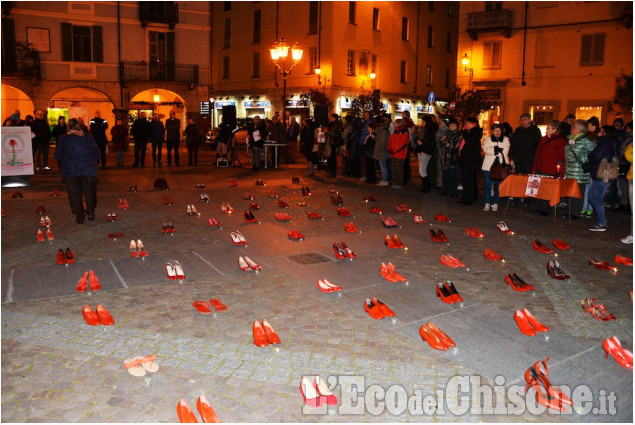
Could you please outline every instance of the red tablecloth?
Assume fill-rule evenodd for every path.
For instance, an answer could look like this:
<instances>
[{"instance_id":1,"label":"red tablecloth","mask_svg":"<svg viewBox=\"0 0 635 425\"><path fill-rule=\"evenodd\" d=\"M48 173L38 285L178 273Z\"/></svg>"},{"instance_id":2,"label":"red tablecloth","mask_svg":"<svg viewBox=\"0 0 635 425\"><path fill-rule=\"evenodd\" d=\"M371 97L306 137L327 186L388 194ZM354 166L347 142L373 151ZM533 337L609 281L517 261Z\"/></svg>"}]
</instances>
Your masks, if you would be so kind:
<instances>
[{"instance_id":1,"label":"red tablecloth","mask_svg":"<svg viewBox=\"0 0 635 425\"><path fill-rule=\"evenodd\" d=\"M559 203L561 197L567 197L582 198L577 181L574 179L564 179L542 178L536 198L549 201L550 206L553 207ZM500 197L507 197L522 198L529 197L525 194L529 175L510 175L500 183L499 190Z\"/></svg>"}]
</instances>

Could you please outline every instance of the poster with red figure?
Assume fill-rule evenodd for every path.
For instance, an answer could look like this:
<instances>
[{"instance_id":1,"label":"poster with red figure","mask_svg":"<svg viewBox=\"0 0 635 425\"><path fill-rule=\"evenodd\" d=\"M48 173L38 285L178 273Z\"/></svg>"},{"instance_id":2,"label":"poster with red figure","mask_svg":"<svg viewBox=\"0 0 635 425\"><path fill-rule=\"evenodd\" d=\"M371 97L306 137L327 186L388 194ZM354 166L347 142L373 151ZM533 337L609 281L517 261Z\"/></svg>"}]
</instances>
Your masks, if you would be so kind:
<instances>
[{"instance_id":1,"label":"poster with red figure","mask_svg":"<svg viewBox=\"0 0 635 425\"><path fill-rule=\"evenodd\" d=\"M541 181L541 177L534 175L529 175L526 188L525 196L530 197L537 197L540 186Z\"/></svg>"},{"instance_id":2,"label":"poster with red figure","mask_svg":"<svg viewBox=\"0 0 635 425\"><path fill-rule=\"evenodd\" d=\"M31 144L31 131L30 127L1 127L1 176L34 175L32 147Z\"/></svg>"}]
</instances>

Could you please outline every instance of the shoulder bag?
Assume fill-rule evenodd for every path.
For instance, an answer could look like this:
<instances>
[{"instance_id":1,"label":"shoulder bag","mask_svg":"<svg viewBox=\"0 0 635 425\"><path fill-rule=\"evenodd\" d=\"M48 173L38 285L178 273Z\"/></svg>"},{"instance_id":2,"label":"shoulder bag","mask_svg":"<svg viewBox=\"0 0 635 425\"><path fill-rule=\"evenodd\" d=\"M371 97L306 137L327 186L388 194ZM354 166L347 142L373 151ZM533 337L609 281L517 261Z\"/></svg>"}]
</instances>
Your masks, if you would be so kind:
<instances>
[{"instance_id":1,"label":"shoulder bag","mask_svg":"<svg viewBox=\"0 0 635 425\"><path fill-rule=\"evenodd\" d=\"M492 180L503 180L508 177L512 173L512 169L510 165L504 162L504 158L502 164L497 156L495 160L490 169L490 173L489 178Z\"/></svg>"},{"instance_id":2,"label":"shoulder bag","mask_svg":"<svg viewBox=\"0 0 635 425\"><path fill-rule=\"evenodd\" d=\"M603 158L599 165L596 175L597 179L603 180L603 182L615 181L619 174L619 159L615 153L610 162L605 158ZM613 152L617 153L614 142L613 141L615 151Z\"/></svg>"}]
</instances>

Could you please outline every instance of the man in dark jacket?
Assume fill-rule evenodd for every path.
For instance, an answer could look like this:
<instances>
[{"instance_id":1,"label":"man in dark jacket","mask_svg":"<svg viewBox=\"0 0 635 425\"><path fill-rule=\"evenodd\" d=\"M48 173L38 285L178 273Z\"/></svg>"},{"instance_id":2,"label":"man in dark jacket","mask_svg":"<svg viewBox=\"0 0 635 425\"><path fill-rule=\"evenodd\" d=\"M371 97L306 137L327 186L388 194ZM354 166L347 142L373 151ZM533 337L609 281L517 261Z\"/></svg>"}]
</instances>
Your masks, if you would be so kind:
<instances>
[{"instance_id":1,"label":"man in dark jacket","mask_svg":"<svg viewBox=\"0 0 635 425\"><path fill-rule=\"evenodd\" d=\"M514 165L516 174L529 174L531 171L537 147L542 137L541 133L537 126L533 125L531 121L531 115L527 113L523 113L520 117L521 122L521 126L514 131L510 140L510 150L509 152L510 162Z\"/></svg>"},{"instance_id":2,"label":"man in dark jacket","mask_svg":"<svg viewBox=\"0 0 635 425\"><path fill-rule=\"evenodd\" d=\"M165 128L163 124L160 120L158 114L155 113L152 121L150 124L150 130L152 149L152 153L153 167L157 166L161 167L162 165L161 159L162 153L162 147L163 141L165 137Z\"/></svg>"},{"instance_id":3,"label":"man in dark jacket","mask_svg":"<svg viewBox=\"0 0 635 425\"><path fill-rule=\"evenodd\" d=\"M171 166L171 155L173 149L174 151L174 162L176 166L179 166L179 151L178 151L181 133L181 124L179 119L175 118L175 112L171 110L169 114L170 118L166 120L165 126L166 134L166 138L167 158L168 166Z\"/></svg>"},{"instance_id":4,"label":"man in dark jacket","mask_svg":"<svg viewBox=\"0 0 635 425\"><path fill-rule=\"evenodd\" d=\"M50 170L48 164L49 148L51 136L50 128L46 120L45 114L43 110L37 110L35 113L35 118L31 125L31 130L34 135L32 146L34 147L34 157L37 161L37 169L42 168L42 162L43 164L43 169Z\"/></svg>"},{"instance_id":5,"label":"man in dark jacket","mask_svg":"<svg viewBox=\"0 0 635 425\"><path fill-rule=\"evenodd\" d=\"M291 116L288 124L287 135L287 158L289 163L296 163L298 159L298 139L300 132L300 126L297 122L295 116Z\"/></svg>"},{"instance_id":6,"label":"man in dark jacket","mask_svg":"<svg viewBox=\"0 0 635 425\"><path fill-rule=\"evenodd\" d=\"M135 160L132 167L144 167L145 157L147 145L151 133L150 124L146 118L145 112L140 112L138 118L133 123L131 129L131 133L135 141L134 148Z\"/></svg>"},{"instance_id":7,"label":"man in dark jacket","mask_svg":"<svg viewBox=\"0 0 635 425\"><path fill-rule=\"evenodd\" d=\"M103 169L107 166L106 157L106 149L107 143L106 130L108 127L107 121L101 118L99 109L95 111L95 116L89 123L90 132L98 147L100 152L101 158L101 165Z\"/></svg>"},{"instance_id":8,"label":"man in dark jacket","mask_svg":"<svg viewBox=\"0 0 635 425\"><path fill-rule=\"evenodd\" d=\"M250 146L252 150L252 161L253 165L252 170L258 170L261 165L261 155L264 145L264 140L267 133L266 125L263 121L262 122L257 114L253 119L253 123L248 127L248 133L250 142Z\"/></svg>"},{"instance_id":9,"label":"man in dark jacket","mask_svg":"<svg viewBox=\"0 0 635 425\"><path fill-rule=\"evenodd\" d=\"M479 126L477 117L468 117L465 122L462 134L462 139L459 145L458 161L463 189L461 203L463 205L469 205L478 200L478 171L481 165L481 141L483 134L483 130Z\"/></svg>"}]
</instances>

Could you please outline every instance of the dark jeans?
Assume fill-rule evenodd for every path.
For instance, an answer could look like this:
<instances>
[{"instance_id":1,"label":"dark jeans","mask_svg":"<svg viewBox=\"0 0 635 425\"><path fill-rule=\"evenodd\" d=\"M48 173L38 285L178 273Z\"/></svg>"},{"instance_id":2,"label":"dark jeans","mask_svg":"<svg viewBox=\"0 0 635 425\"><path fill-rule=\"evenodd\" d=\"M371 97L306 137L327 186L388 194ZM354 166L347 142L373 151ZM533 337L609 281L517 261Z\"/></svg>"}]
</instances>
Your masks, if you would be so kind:
<instances>
[{"instance_id":1,"label":"dark jeans","mask_svg":"<svg viewBox=\"0 0 635 425\"><path fill-rule=\"evenodd\" d=\"M571 214L571 216L578 217L580 216L580 214L583 202L583 198L575 198L571 197L570 199L569 197L569 202ZM578 183L581 194L584 195L584 193L586 189L587 184L585 183Z\"/></svg>"},{"instance_id":2,"label":"dark jeans","mask_svg":"<svg viewBox=\"0 0 635 425\"><path fill-rule=\"evenodd\" d=\"M174 150L174 161L175 165L179 166L179 153L178 149L179 145L179 140L172 140L168 139L166 144L167 150L167 158L168 166L170 166L172 157L171 156L172 150Z\"/></svg>"},{"instance_id":3,"label":"dark jeans","mask_svg":"<svg viewBox=\"0 0 635 425\"><path fill-rule=\"evenodd\" d=\"M72 213L79 219L83 219L85 214L82 199L82 194L86 204L86 212L90 215L94 215L95 210L97 203L96 188L97 180L97 176L76 176L64 178L64 180Z\"/></svg>"},{"instance_id":4,"label":"dark jeans","mask_svg":"<svg viewBox=\"0 0 635 425\"><path fill-rule=\"evenodd\" d=\"M463 187L463 191L462 202L470 204L478 200L478 170L469 163L463 163L459 164L461 179Z\"/></svg>"},{"instance_id":5,"label":"dark jeans","mask_svg":"<svg viewBox=\"0 0 635 425\"><path fill-rule=\"evenodd\" d=\"M366 163L366 176L367 178L366 182L372 184L373 184L377 183L376 174L376 160L370 157L365 157Z\"/></svg>"},{"instance_id":6,"label":"dark jeans","mask_svg":"<svg viewBox=\"0 0 635 425\"><path fill-rule=\"evenodd\" d=\"M198 165L198 143L194 142L195 143L189 143L188 141L187 145L188 155L188 165L192 166L193 165Z\"/></svg>"},{"instance_id":7,"label":"dark jeans","mask_svg":"<svg viewBox=\"0 0 635 425\"><path fill-rule=\"evenodd\" d=\"M596 224L603 226L607 224L604 206L603 204L604 200L604 196L607 190L613 183L612 181L606 182L599 180L592 180L590 188L589 202L593 208L596 215Z\"/></svg>"},{"instance_id":8,"label":"dark jeans","mask_svg":"<svg viewBox=\"0 0 635 425\"><path fill-rule=\"evenodd\" d=\"M454 165L442 171L442 178L443 186L440 194L445 195L452 197L458 197L458 192L457 188L458 184L459 166L458 165Z\"/></svg>"},{"instance_id":9,"label":"dark jeans","mask_svg":"<svg viewBox=\"0 0 635 425\"><path fill-rule=\"evenodd\" d=\"M41 168L44 167L48 167L49 144L40 144L36 146L36 151L34 152L34 156L36 160L37 166Z\"/></svg>"},{"instance_id":10,"label":"dark jeans","mask_svg":"<svg viewBox=\"0 0 635 425\"><path fill-rule=\"evenodd\" d=\"M335 177L336 175L337 161L337 148L333 146L331 146L331 154L327 159L327 168L328 176L331 177Z\"/></svg>"},{"instance_id":11,"label":"dark jeans","mask_svg":"<svg viewBox=\"0 0 635 425\"><path fill-rule=\"evenodd\" d=\"M139 166L144 167L145 157L146 153L147 143L146 141L140 141L142 142L135 141L134 146L134 153L135 159L133 165L134 166Z\"/></svg>"},{"instance_id":12,"label":"dark jeans","mask_svg":"<svg viewBox=\"0 0 635 425\"><path fill-rule=\"evenodd\" d=\"M157 163L161 165L162 149L162 145L163 141L161 140L152 140L152 156L153 164Z\"/></svg>"}]
</instances>

